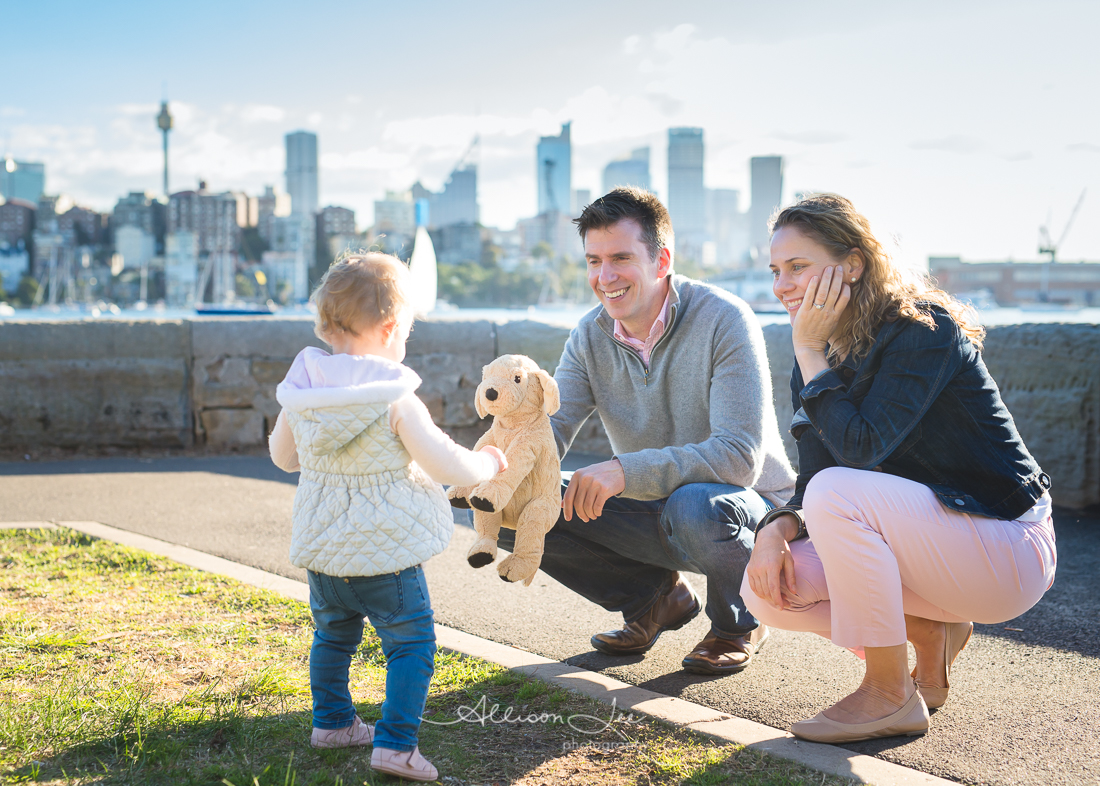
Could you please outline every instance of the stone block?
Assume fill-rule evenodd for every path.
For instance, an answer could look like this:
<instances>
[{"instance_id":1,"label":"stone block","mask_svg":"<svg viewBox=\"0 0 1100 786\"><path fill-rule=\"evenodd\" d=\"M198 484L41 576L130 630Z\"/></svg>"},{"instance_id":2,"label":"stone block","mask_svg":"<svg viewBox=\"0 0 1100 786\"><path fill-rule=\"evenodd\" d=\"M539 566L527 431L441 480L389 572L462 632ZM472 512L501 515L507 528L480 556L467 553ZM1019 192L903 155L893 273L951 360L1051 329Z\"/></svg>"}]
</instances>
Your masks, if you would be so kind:
<instances>
[{"instance_id":1,"label":"stone block","mask_svg":"<svg viewBox=\"0 0 1100 786\"><path fill-rule=\"evenodd\" d=\"M215 447L251 447L263 444L266 435L264 415L253 408L215 408L201 411L199 418L206 444Z\"/></svg>"},{"instance_id":2,"label":"stone block","mask_svg":"<svg viewBox=\"0 0 1100 786\"><path fill-rule=\"evenodd\" d=\"M496 357L496 334L497 326L488 321L438 320L417 320L407 343L407 353L410 358L423 355L436 355L467 356L478 369L490 362Z\"/></svg>"},{"instance_id":3,"label":"stone block","mask_svg":"<svg viewBox=\"0 0 1100 786\"><path fill-rule=\"evenodd\" d=\"M80 361L113 360L121 358L146 358L150 359L185 358L191 354L189 323L179 320L85 320L49 322L45 321L24 322L0 320L0 362L37 361Z\"/></svg>"},{"instance_id":4,"label":"stone block","mask_svg":"<svg viewBox=\"0 0 1100 786\"><path fill-rule=\"evenodd\" d=\"M261 358L254 358L251 363L251 374L256 383L261 386L269 386L274 387L284 379L292 364L292 360Z\"/></svg>"},{"instance_id":5,"label":"stone block","mask_svg":"<svg viewBox=\"0 0 1100 786\"><path fill-rule=\"evenodd\" d=\"M0 322L0 441L9 446L182 446L192 443L189 386L190 332L185 322L174 320L112 321L85 320L56 322Z\"/></svg>"},{"instance_id":6,"label":"stone block","mask_svg":"<svg viewBox=\"0 0 1100 786\"><path fill-rule=\"evenodd\" d=\"M791 375L795 364L791 334L791 326L786 324L764 326L763 330L770 371L773 398L779 430L788 456L797 472L797 443L791 435L789 429L793 414L790 385Z\"/></svg>"},{"instance_id":7,"label":"stone block","mask_svg":"<svg viewBox=\"0 0 1100 786\"><path fill-rule=\"evenodd\" d=\"M0 442L6 446L186 446L192 443L190 403L187 394L188 366L183 357L145 358L120 357L115 359L73 360L0 361Z\"/></svg>"},{"instance_id":8,"label":"stone block","mask_svg":"<svg viewBox=\"0 0 1100 786\"><path fill-rule=\"evenodd\" d=\"M570 334L569 328L527 320L522 320L497 326L497 355L512 354L521 354L532 358L543 369L553 374L559 361L565 344Z\"/></svg>"},{"instance_id":9,"label":"stone block","mask_svg":"<svg viewBox=\"0 0 1100 786\"><path fill-rule=\"evenodd\" d=\"M312 317L243 317L199 317L190 322L192 344L194 357L198 359L225 357L256 357L292 360L300 350L307 346L326 347L314 334Z\"/></svg>"},{"instance_id":10,"label":"stone block","mask_svg":"<svg viewBox=\"0 0 1100 786\"><path fill-rule=\"evenodd\" d=\"M1071 324L1031 324L989 328L983 356L1028 449L1052 479L1051 496L1058 505L1079 508L1100 503L1100 326Z\"/></svg>"},{"instance_id":11,"label":"stone block","mask_svg":"<svg viewBox=\"0 0 1100 786\"><path fill-rule=\"evenodd\" d=\"M193 370L194 382L194 403L197 408L220 407L250 407L258 390L258 385L251 372L251 359L246 357L232 357L220 356L215 359L196 359Z\"/></svg>"}]
</instances>

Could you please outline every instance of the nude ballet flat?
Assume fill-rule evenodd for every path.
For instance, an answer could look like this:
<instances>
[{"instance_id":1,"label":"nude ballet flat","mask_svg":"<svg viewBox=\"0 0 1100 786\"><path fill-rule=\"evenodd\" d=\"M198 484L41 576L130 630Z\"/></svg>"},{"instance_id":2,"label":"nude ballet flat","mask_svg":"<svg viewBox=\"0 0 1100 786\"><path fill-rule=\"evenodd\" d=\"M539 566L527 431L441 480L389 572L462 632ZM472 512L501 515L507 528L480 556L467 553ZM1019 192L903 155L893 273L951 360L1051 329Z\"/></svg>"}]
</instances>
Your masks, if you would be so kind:
<instances>
[{"instance_id":1,"label":"nude ballet flat","mask_svg":"<svg viewBox=\"0 0 1100 786\"><path fill-rule=\"evenodd\" d=\"M945 656L944 687L922 684L918 679L916 683L928 708L933 709L942 707L947 699L950 685L949 680L950 668L956 658L965 647L972 636L973 628L973 622L961 622L959 623L945 623Z\"/></svg>"},{"instance_id":2,"label":"nude ballet flat","mask_svg":"<svg viewBox=\"0 0 1100 786\"><path fill-rule=\"evenodd\" d=\"M898 711L884 718L866 723L856 724L848 724L829 719L821 712L813 718L792 724L790 731L797 737L810 741L833 744L845 743L877 738L902 735L917 736L927 732L929 724L928 710L919 690L914 688L914 692Z\"/></svg>"}]
</instances>

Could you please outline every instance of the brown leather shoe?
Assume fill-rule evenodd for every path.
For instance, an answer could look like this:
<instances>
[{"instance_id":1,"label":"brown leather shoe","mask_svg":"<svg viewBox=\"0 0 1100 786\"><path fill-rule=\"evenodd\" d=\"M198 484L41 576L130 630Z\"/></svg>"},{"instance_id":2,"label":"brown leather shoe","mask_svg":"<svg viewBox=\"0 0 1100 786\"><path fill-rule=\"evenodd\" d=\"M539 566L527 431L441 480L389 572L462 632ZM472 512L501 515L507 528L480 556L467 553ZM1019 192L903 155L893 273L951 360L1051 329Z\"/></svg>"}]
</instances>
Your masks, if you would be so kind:
<instances>
[{"instance_id":1,"label":"brown leather shoe","mask_svg":"<svg viewBox=\"0 0 1100 786\"><path fill-rule=\"evenodd\" d=\"M625 624L622 629L595 634L590 641L595 649L608 655L625 655L643 653L649 650L663 631L679 629L693 620L701 610L700 600L689 583L676 573L672 588L658 599L650 609L638 620Z\"/></svg>"},{"instance_id":2,"label":"brown leather shoe","mask_svg":"<svg viewBox=\"0 0 1100 786\"><path fill-rule=\"evenodd\" d=\"M684 669L693 673L712 675L724 675L738 672L750 665L753 655L760 650L770 635L767 626L761 624L750 633L731 640L720 638L710 632L682 662Z\"/></svg>"}]
</instances>

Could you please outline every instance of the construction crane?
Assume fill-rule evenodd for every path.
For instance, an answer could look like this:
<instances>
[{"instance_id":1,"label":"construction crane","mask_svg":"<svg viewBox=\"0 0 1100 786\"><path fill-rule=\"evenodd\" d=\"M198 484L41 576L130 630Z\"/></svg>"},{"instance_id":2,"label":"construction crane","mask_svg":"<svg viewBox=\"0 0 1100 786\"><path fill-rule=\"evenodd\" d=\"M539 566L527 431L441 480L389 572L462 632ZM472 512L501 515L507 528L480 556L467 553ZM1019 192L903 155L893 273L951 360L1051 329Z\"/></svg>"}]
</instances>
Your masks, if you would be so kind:
<instances>
[{"instance_id":1,"label":"construction crane","mask_svg":"<svg viewBox=\"0 0 1100 786\"><path fill-rule=\"evenodd\" d=\"M1040 238L1038 254L1049 254L1049 263L1055 263L1057 260L1057 253L1068 233L1087 193L1087 189L1084 189L1081 194L1075 206L1057 243L1053 243L1047 225L1042 225L1039 230ZM1048 224L1051 222L1048 216Z\"/></svg>"},{"instance_id":2,"label":"construction crane","mask_svg":"<svg viewBox=\"0 0 1100 786\"><path fill-rule=\"evenodd\" d=\"M466 150L455 165L452 171L458 171L463 168L475 153L477 151L480 144L480 135L476 133L470 144Z\"/></svg>"}]
</instances>

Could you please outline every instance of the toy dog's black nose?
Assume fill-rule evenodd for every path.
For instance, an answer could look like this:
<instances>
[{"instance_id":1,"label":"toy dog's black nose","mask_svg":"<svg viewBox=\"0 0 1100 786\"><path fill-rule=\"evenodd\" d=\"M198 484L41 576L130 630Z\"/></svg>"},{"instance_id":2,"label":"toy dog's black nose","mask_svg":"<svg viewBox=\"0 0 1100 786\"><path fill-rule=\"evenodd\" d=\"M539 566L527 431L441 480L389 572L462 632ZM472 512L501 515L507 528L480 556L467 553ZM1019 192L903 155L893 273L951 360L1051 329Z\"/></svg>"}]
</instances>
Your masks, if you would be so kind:
<instances>
[{"instance_id":1,"label":"toy dog's black nose","mask_svg":"<svg viewBox=\"0 0 1100 786\"><path fill-rule=\"evenodd\" d=\"M490 401L494 401L498 398L498 394L496 390L492 388L488 388L485 392L485 397Z\"/></svg>"}]
</instances>

